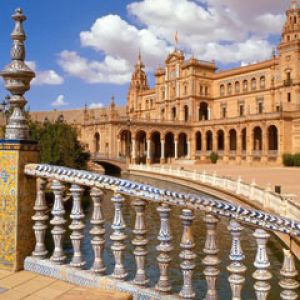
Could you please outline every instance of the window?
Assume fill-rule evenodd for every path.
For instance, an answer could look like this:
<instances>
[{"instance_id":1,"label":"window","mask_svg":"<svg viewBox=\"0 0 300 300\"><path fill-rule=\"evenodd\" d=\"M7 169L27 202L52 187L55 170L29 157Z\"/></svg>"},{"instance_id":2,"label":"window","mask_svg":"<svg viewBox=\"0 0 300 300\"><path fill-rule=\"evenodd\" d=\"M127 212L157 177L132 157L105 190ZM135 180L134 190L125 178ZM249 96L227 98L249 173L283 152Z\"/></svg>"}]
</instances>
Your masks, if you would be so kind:
<instances>
[{"instance_id":1,"label":"window","mask_svg":"<svg viewBox=\"0 0 300 300\"><path fill-rule=\"evenodd\" d=\"M243 82L243 90L244 92L248 91L248 82L249 81L245 80Z\"/></svg>"},{"instance_id":2,"label":"window","mask_svg":"<svg viewBox=\"0 0 300 300\"><path fill-rule=\"evenodd\" d=\"M220 87L220 96L224 96L225 94L225 87L226 86L222 85Z\"/></svg>"},{"instance_id":3,"label":"window","mask_svg":"<svg viewBox=\"0 0 300 300\"><path fill-rule=\"evenodd\" d=\"M244 104L240 104L239 107L239 113L240 117L244 116L245 113L244 108Z\"/></svg>"},{"instance_id":4,"label":"window","mask_svg":"<svg viewBox=\"0 0 300 300\"><path fill-rule=\"evenodd\" d=\"M263 102L259 102L258 105L258 113L261 114L263 113Z\"/></svg>"},{"instance_id":5,"label":"window","mask_svg":"<svg viewBox=\"0 0 300 300\"><path fill-rule=\"evenodd\" d=\"M222 109L222 113L221 111L222 115L221 116L222 118L226 118L227 113L227 109L226 106L223 106Z\"/></svg>"},{"instance_id":6,"label":"window","mask_svg":"<svg viewBox=\"0 0 300 300\"><path fill-rule=\"evenodd\" d=\"M232 85L230 82L227 86L227 90L229 96L230 95L232 94Z\"/></svg>"},{"instance_id":7,"label":"window","mask_svg":"<svg viewBox=\"0 0 300 300\"><path fill-rule=\"evenodd\" d=\"M254 77L251 81L251 88L252 90L256 90L256 80Z\"/></svg>"},{"instance_id":8,"label":"window","mask_svg":"<svg viewBox=\"0 0 300 300\"><path fill-rule=\"evenodd\" d=\"M185 83L184 88L184 95L187 95L187 85Z\"/></svg>"},{"instance_id":9,"label":"window","mask_svg":"<svg viewBox=\"0 0 300 300\"><path fill-rule=\"evenodd\" d=\"M280 105L277 105L276 108L276 112L280 112Z\"/></svg>"},{"instance_id":10,"label":"window","mask_svg":"<svg viewBox=\"0 0 300 300\"><path fill-rule=\"evenodd\" d=\"M239 82L235 82L235 92L236 94L240 93L240 83Z\"/></svg>"},{"instance_id":11,"label":"window","mask_svg":"<svg viewBox=\"0 0 300 300\"><path fill-rule=\"evenodd\" d=\"M208 93L208 87L206 85L205 90L205 94L207 97Z\"/></svg>"},{"instance_id":12,"label":"window","mask_svg":"<svg viewBox=\"0 0 300 300\"><path fill-rule=\"evenodd\" d=\"M200 95L203 95L203 87L204 86L200 85Z\"/></svg>"},{"instance_id":13,"label":"window","mask_svg":"<svg viewBox=\"0 0 300 300\"><path fill-rule=\"evenodd\" d=\"M287 93L287 102L291 102L291 93Z\"/></svg>"},{"instance_id":14,"label":"window","mask_svg":"<svg viewBox=\"0 0 300 300\"><path fill-rule=\"evenodd\" d=\"M175 120L176 118L176 107L173 107L172 110L172 120Z\"/></svg>"},{"instance_id":15,"label":"window","mask_svg":"<svg viewBox=\"0 0 300 300\"><path fill-rule=\"evenodd\" d=\"M265 76L262 76L260 79L260 87L261 89L265 89L265 82L266 84Z\"/></svg>"}]
</instances>

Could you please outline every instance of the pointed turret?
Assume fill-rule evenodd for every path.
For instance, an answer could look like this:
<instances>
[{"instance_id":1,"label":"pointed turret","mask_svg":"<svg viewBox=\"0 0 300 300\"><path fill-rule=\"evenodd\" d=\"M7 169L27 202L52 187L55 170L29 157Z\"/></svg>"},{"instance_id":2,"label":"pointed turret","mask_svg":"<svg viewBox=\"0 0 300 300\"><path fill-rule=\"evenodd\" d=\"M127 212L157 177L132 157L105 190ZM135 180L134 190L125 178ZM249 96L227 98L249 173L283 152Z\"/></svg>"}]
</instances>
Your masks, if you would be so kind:
<instances>
[{"instance_id":1,"label":"pointed turret","mask_svg":"<svg viewBox=\"0 0 300 300\"><path fill-rule=\"evenodd\" d=\"M140 50L139 53L136 65L135 64L135 69L132 75L131 83L130 88L131 89L141 90L145 90L149 89L148 83L147 82L147 78L146 74L144 70L145 66L142 60Z\"/></svg>"}]
</instances>

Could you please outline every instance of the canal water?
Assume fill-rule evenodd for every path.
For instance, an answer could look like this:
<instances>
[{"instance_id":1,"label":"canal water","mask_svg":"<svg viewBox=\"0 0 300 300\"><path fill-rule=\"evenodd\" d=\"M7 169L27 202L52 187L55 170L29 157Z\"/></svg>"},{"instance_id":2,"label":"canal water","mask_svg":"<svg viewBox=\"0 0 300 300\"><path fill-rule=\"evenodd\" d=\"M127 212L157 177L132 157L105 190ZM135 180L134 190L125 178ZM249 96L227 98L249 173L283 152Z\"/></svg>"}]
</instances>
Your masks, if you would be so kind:
<instances>
[{"instance_id":1,"label":"canal water","mask_svg":"<svg viewBox=\"0 0 300 300\"><path fill-rule=\"evenodd\" d=\"M220 299L231 299L230 286L228 280L229 275L226 268L230 263L229 256L231 245L231 237L230 233L227 229L228 223L228 219L222 217L217 227L217 243L220 250L218 255L221 260L219 267L220 273L217 282L217 289ZM150 287L154 287L159 275L159 271L156 260L158 254L156 250L158 243L157 237L159 230L160 222L158 214L156 210L157 204L148 203L146 211L147 238L149 239L146 271L150 279ZM203 219L203 213L196 211L196 217L193 224L193 231L196 244L194 251L197 255L196 262L196 267L193 274L193 283L196 294L196 299L204 299L206 291L206 282L203 273L204 266L201 262L205 255L202 250L204 248L206 229ZM182 285L182 277L180 269L180 258L179 258L182 229L180 218L180 208L172 208L170 223L173 237L173 243L174 249L172 253L172 261L170 267L170 279L174 293L178 293ZM256 249L256 244L253 234L255 228L246 226L242 233L241 238L242 247L246 257L244 263L248 267L245 275L246 281L243 288L242 299L250 300L255 298L253 286L254 282L251 275L255 270L253 263L255 259ZM272 287L270 295L268 299L280 299L279 295L281 290L278 284L280 277L279 271L282 265L283 257L282 250L285 245L272 233L267 245L268 249L268 254L271 264L271 270L273 277L270 282ZM126 243L127 247L125 255L125 266L129 273L128 280L133 279L135 272L135 260L133 254L134 249L130 242L133 238L132 230L134 226L135 216L133 207L131 207L129 199L126 199L123 211L124 219L126 223L127 227L125 231L128 237ZM114 266L114 260L112 252L110 249L111 243L109 237L112 232L111 228L114 212L113 206L110 200L112 193L106 191L104 196L103 205L103 210L106 221L106 241L104 255L104 259L107 269L107 274L111 274ZM91 267L93 260L93 254L90 239L89 231L91 228L89 221L91 217L92 208L90 199L86 198L83 205L85 213L85 239L83 245L83 250L87 264L87 270ZM199 192L174 184L158 180L140 177L128 176L126 178L140 182L150 184L159 187L188 193L201 194ZM70 239L70 231L67 229L64 248L66 252L68 259L71 259L73 251ZM48 231L47 240L50 248L53 248L52 239ZM300 265L297 261L297 269L300 270ZM70 219L68 219L68 226L70 223Z\"/></svg>"}]
</instances>

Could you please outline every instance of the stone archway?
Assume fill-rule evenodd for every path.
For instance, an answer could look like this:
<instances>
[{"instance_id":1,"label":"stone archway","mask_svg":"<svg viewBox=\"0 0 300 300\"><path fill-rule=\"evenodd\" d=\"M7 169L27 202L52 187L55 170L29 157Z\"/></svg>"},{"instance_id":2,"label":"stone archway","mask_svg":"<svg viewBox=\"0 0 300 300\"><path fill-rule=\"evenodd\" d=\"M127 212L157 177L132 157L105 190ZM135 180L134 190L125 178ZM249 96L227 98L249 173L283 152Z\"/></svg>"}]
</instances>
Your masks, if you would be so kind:
<instances>
[{"instance_id":1,"label":"stone archway","mask_svg":"<svg viewBox=\"0 0 300 300\"><path fill-rule=\"evenodd\" d=\"M94 153L99 153L101 149L100 142L100 135L97 131L94 135Z\"/></svg>"},{"instance_id":2,"label":"stone archway","mask_svg":"<svg viewBox=\"0 0 300 300\"><path fill-rule=\"evenodd\" d=\"M278 130L276 126L274 125L270 125L268 129L268 150L271 151L278 151Z\"/></svg>"},{"instance_id":3,"label":"stone archway","mask_svg":"<svg viewBox=\"0 0 300 300\"><path fill-rule=\"evenodd\" d=\"M147 145L146 132L141 130L142 131L138 131L136 135L136 163L141 164L141 163L145 165L146 161Z\"/></svg>"},{"instance_id":4,"label":"stone archway","mask_svg":"<svg viewBox=\"0 0 300 300\"><path fill-rule=\"evenodd\" d=\"M128 130L123 130L120 135L121 139L121 144L120 155L121 157L130 158L131 156L132 147L132 143L131 132Z\"/></svg>"},{"instance_id":5,"label":"stone archway","mask_svg":"<svg viewBox=\"0 0 300 300\"><path fill-rule=\"evenodd\" d=\"M224 136L224 131L220 129L219 131L218 129L217 136L217 150L222 152L223 150L224 152L225 145L225 141L224 143L225 137L224 139L225 134Z\"/></svg>"},{"instance_id":6,"label":"stone archway","mask_svg":"<svg viewBox=\"0 0 300 300\"><path fill-rule=\"evenodd\" d=\"M262 151L263 147L263 144L262 129L258 126L253 129L253 150L256 151Z\"/></svg>"},{"instance_id":7,"label":"stone archway","mask_svg":"<svg viewBox=\"0 0 300 300\"><path fill-rule=\"evenodd\" d=\"M178 137L178 157L181 158L186 158L188 154L188 145L187 140L188 142L187 134L185 133L180 133Z\"/></svg>"},{"instance_id":8,"label":"stone archway","mask_svg":"<svg viewBox=\"0 0 300 300\"><path fill-rule=\"evenodd\" d=\"M209 113L208 104L205 102L201 102L199 106L199 121L208 120L209 118Z\"/></svg>"},{"instance_id":9,"label":"stone archway","mask_svg":"<svg viewBox=\"0 0 300 300\"><path fill-rule=\"evenodd\" d=\"M213 134L211 130L210 130L206 132L206 151L212 151L213 149Z\"/></svg>"},{"instance_id":10,"label":"stone archway","mask_svg":"<svg viewBox=\"0 0 300 300\"><path fill-rule=\"evenodd\" d=\"M174 134L172 132L168 132L165 136L165 157L166 159L170 159L175 158L175 141Z\"/></svg>"},{"instance_id":11,"label":"stone archway","mask_svg":"<svg viewBox=\"0 0 300 300\"><path fill-rule=\"evenodd\" d=\"M161 158L161 137L159 132L153 132L151 135L151 144L150 151L151 163L159 163Z\"/></svg>"},{"instance_id":12,"label":"stone archway","mask_svg":"<svg viewBox=\"0 0 300 300\"><path fill-rule=\"evenodd\" d=\"M237 151L237 134L235 129L231 129L229 132L229 150L234 152Z\"/></svg>"},{"instance_id":13,"label":"stone archway","mask_svg":"<svg viewBox=\"0 0 300 300\"><path fill-rule=\"evenodd\" d=\"M241 135L241 141L242 151L245 152L247 151L247 130L245 127L243 130L242 128Z\"/></svg>"},{"instance_id":14,"label":"stone archway","mask_svg":"<svg viewBox=\"0 0 300 300\"><path fill-rule=\"evenodd\" d=\"M196 151L202 151L202 135L200 131L197 131L195 135L195 139L196 143L195 142L196 147Z\"/></svg>"}]
</instances>

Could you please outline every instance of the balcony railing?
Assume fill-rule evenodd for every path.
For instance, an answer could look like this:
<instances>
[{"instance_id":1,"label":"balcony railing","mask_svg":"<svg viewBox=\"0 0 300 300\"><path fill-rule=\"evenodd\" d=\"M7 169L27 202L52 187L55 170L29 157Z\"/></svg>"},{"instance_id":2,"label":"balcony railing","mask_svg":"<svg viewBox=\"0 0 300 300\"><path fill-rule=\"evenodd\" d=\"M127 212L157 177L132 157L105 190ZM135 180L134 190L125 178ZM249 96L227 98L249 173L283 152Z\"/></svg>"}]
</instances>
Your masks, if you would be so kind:
<instances>
[{"instance_id":1,"label":"balcony railing","mask_svg":"<svg viewBox=\"0 0 300 300\"><path fill-rule=\"evenodd\" d=\"M228 278L231 287L233 299L241 299L241 292L245 279L244 255L241 246L240 238L243 228L239 222L257 227L254 233L257 245L257 253L254 264L256 269L252 276L255 280L254 289L258 299L266 299L271 287L269 281L271 277L270 266L266 246L269 235L265 230L276 231L296 237L300 236L300 224L293 220L264 212L204 196L180 193L118 178L56 166L31 164L26 166L25 174L37 177L37 198L34 206L35 214L32 218L34 222L33 228L36 238L36 245L31 257L25 259L25 269L37 272L45 272L53 277L66 276L70 282L79 281L84 285L95 286L100 282L104 285L132 292L138 297L166 299L164 295L170 293L172 288L169 278L169 269L172 258L173 247L170 223L172 206L181 208L182 237L180 244L181 251L179 257L183 283L178 296L182 299L195 299L192 277L195 266L195 241L193 237L192 224L197 211L205 212L204 221L207 229L206 240L203 251L205 256L202 262L204 266L203 273L207 282L206 299L217 299L216 281L219 274L218 239L216 235L216 227L221 216L229 220L228 229L232 237L232 245L229 257L230 262L227 269L230 274ZM159 269L155 287L146 288L148 283L146 267L148 241L146 232L145 212L148 202L156 203L160 222L160 228L157 238L157 262ZM102 208L102 195L105 190L113 191L112 204L114 211L110 246L115 262L111 276L106 276L106 262L104 258L105 234L106 229ZM124 255L129 236L123 218L124 196L129 197L135 213L135 221L132 233L136 270L132 275L134 279L130 282L126 281L128 274L124 264ZM296 299L298 283L295 278L297 273L295 269L294 258L290 250L285 250L283 266L279 283L282 288L282 294L288 295L287 299ZM66 231L66 212L64 208L63 196L65 189L70 191L73 201L70 217L70 238L74 251L71 261L67 263L63 242ZM93 210L90 221L91 228L88 234L84 229L84 213L81 206L82 196L85 190L89 192L93 203ZM94 255L93 264L90 270L85 270L85 254L81 248L87 234L91 235L91 244ZM50 222L52 226L51 232L54 243L54 249L49 257L45 241L45 235ZM54 196L54 204L51 211L52 218L49 215L49 209L45 200L45 189L49 183ZM255 197L254 190L252 186L250 192ZM215 184L218 178L213 177ZM229 188L233 187L226 181ZM244 187L240 185L241 192Z\"/></svg>"}]
</instances>

